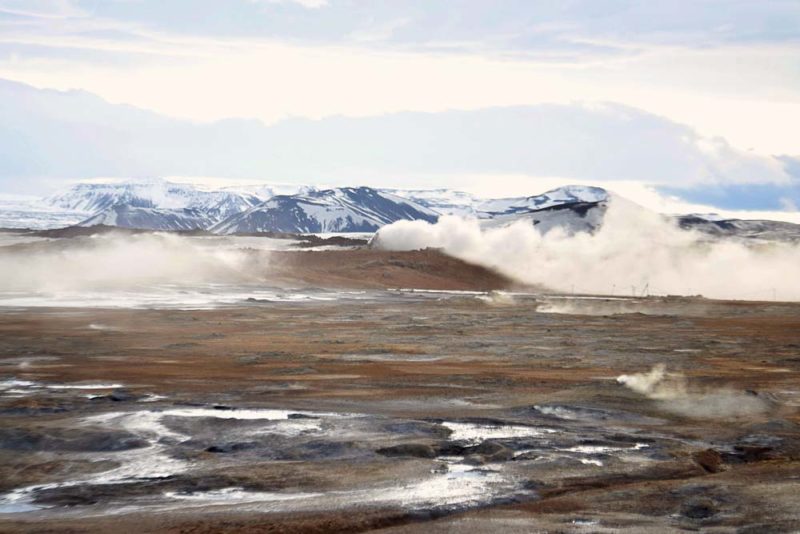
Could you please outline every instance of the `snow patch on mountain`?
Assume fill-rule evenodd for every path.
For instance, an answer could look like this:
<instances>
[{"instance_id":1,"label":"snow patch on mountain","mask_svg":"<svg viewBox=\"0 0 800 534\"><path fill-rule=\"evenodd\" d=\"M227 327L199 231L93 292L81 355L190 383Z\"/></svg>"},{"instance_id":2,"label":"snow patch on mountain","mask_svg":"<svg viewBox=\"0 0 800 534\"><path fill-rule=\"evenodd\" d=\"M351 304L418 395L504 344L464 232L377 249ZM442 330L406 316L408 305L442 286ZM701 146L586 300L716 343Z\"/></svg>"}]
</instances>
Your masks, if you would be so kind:
<instances>
[{"instance_id":1,"label":"snow patch on mountain","mask_svg":"<svg viewBox=\"0 0 800 534\"><path fill-rule=\"evenodd\" d=\"M475 209L483 200L463 191L456 191L447 189L415 190L389 189L382 189L380 191L407 199L417 204L425 207L441 215L453 215L463 217L481 218L481 214Z\"/></svg>"},{"instance_id":2,"label":"snow patch on mountain","mask_svg":"<svg viewBox=\"0 0 800 534\"><path fill-rule=\"evenodd\" d=\"M313 186L283 183L270 183L266 184L242 185L224 187L218 190L225 192L229 192L257 198L262 202L280 195L289 195L306 194L310 192L319 190L321 188Z\"/></svg>"},{"instance_id":3,"label":"snow patch on mountain","mask_svg":"<svg viewBox=\"0 0 800 534\"><path fill-rule=\"evenodd\" d=\"M746 220L725 218L715 215L711 216L694 214L690 215L675 216L675 220L682 229L697 231L714 238L733 238L741 240L756 240L771 241L800 242L800 225L786 222L762 220Z\"/></svg>"},{"instance_id":4,"label":"snow patch on mountain","mask_svg":"<svg viewBox=\"0 0 800 534\"><path fill-rule=\"evenodd\" d=\"M63 192L43 199L0 196L0 227L41 229L58 228L79 224L83 226L106 225L157 230L210 230L221 234L279 232L299 233L352 232L372 232L390 223L401 220L435 221L444 214L479 220L483 228L507 226L519 221L527 221L543 234L558 229L566 234L593 233L603 225L610 199L625 201L601 188L575 185L557 188L539 195L485 200L465 192L441 188L428 190L375 189L367 187L342 187L322 189L305 185L275 183L237 186L212 189L185 183L175 183L160 179L80 183ZM755 221L728 219L714 214L662 216L684 229L699 232L711 239L736 239L774 241L800 241L800 225L771 221Z\"/></svg>"},{"instance_id":5,"label":"snow patch on mountain","mask_svg":"<svg viewBox=\"0 0 800 534\"><path fill-rule=\"evenodd\" d=\"M474 208L486 218L495 216L525 213L563 205L586 203L595 203L607 201L609 197L608 192L603 188L575 185L570 185L551 190L539 195L533 196L485 200Z\"/></svg>"},{"instance_id":6,"label":"snow patch on mountain","mask_svg":"<svg viewBox=\"0 0 800 534\"><path fill-rule=\"evenodd\" d=\"M421 190L383 190L402 197L407 198L442 215L452 215L482 219L493 219L504 216L521 215L550 208L573 204L605 202L609 199L609 193L603 188L575 185L570 185L548 191L540 195L494 199L482 199L465 192L443 189Z\"/></svg>"},{"instance_id":7,"label":"snow patch on mountain","mask_svg":"<svg viewBox=\"0 0 800 534\"><path fill-rule=\"evenodd\" d=\"M79 183L64 192L49 197L44 201L50 206L67 210L95 213L107 210L120 204L132 208L145 208L174 210L191 209L202 210L211 218L217 221L246 210L259 203L263 199L251 194L223 190L205 191L189 184L178 184L159 179L110 183Z\"/></svg>"},{"instance_id":8,"label":"snow patch on mountain","mask_svg":"<svg viewBox=\"0 0 800 534\"><path fill-rule=\"evenodd\" d=\"M38 230L64 227L74 225L85 219L88 214L81 211L68 210L52 207L36 197L27 197L11 195L0 195L0 228L25 229L34 229Z\"/></svg>"},{"instance_id":9,"label":"snow patch on mountain","mask_svg":"<svg viewBox=\"0 0 800 534\"><path fill-rule=\"evenodd\" d=\"M78 224L85 227L101 225L128 228L170 231L183 231L200 230L208 228L213 222L206 213L198 209L176 209L172 210L156 208L138 207L118 204L99 212Z\"/></svg>"},{"instance_id":10,"label":"snow patch on mountain","mask_svg":"<svg viewBox=\"0 0 800 534\"><path fill-rule=\"evenodd\" d=\"M418 220L434 221L439 218L436 212L405 198L368 187L314 190L298 195L279 195L245 212L230 218L210 228L213 232L223 234L265 232L269 231L310 233L329 232L370 232L398 220Z\"/></svg>"}]
</instances>

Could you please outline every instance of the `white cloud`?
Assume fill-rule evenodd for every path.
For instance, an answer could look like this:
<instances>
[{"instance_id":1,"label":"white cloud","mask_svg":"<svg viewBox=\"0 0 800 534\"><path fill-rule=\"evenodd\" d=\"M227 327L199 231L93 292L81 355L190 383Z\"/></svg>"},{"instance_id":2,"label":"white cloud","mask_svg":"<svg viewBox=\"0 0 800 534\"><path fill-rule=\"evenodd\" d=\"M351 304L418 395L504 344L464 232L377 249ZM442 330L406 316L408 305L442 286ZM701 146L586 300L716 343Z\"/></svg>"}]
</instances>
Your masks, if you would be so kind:
<instances>
[{"instance_id":1,"label":"white cloud","mask_svg":"<svg viewBox=\"0 0 800 534\"><path fill-rule=\"evenodd\" d=\"M64 19L74 17L82 17L87 15L86 12L74 6L70 0L0 0L0 13L29 17L45 19Z\"/></svg>"},{"instance_id":2,"label":"white cloud","mask_svg":"<svg viewBox=\"0 0 800 534\"><path fill-rule=\"evenodd\" d=\"M312 9L317 9L328 5L328 0L250 0L251 2L256 3L271 3L275 4L282 3L295 3L305 8Z\"/></svg>"},{"instance_id":3,"label":"white cloud","mask_svg":"<svg viewBox=\"0 0 800 534\"><path fill-rule=\"evenodd\" d=\"M784 211L791 212L795 213L799 211L797 204L793 199L786 197L778 199Z\"/></svg>"},{"instance_id":4,"label":"white cloud","mask_svg":"<svg viewBox=\"0 0 800 534\"><path fill-rule=\"evenodd\" d=\"M350 33L349 36L353 41L364 43L384 41L393 36L396 31L412 22L411 18L400 18L381 23L371 25L365 28L361 28Z\"/></svg>"},{"instance_id":5,"label":"white cloud","mask_svg":"<svg viewBox=\"0 0 800 534\"><path fill-rule=\"evenodd\" d=\"M413 27L415 20L403 17L363 24L345 36L349 46L296 44L256 38L210 38L158 32L124 21L86 17L71 19L69 24L15 25L0 27L0 44L54 51L52 57L0 56L0 76L44 87L86 89L115 102L132 104L174 116L203 121L232 117L256 117L270 123L288 115L317 118L334 115L365 116L408 110L435 112L450 109L474 109L492 106L604 101L624 103L687 124L706 137L722 136L735 147L763 154L795 154L800 133L800 74L796 68L800 53L796 44L734 44L701 48L625 41L592 40L594 46L604 45L631 53L606 56L577 52L566 58L556 49L543 47L541 58L554 54L548 61L518 55L509 57L451 39L441 41L451 49L447 53L405 48L404 53L380 47L398 28ZM53 3L0 0L0 10L26 10L49 17L74 15L79 12L65 0ZM325 0L250 0L258 2L297 2L309 8L323 7ZM87 57L97 53L118 61L97 61ZM434 35L424 44L433 49Z\"/></svg>"}]
</instances>

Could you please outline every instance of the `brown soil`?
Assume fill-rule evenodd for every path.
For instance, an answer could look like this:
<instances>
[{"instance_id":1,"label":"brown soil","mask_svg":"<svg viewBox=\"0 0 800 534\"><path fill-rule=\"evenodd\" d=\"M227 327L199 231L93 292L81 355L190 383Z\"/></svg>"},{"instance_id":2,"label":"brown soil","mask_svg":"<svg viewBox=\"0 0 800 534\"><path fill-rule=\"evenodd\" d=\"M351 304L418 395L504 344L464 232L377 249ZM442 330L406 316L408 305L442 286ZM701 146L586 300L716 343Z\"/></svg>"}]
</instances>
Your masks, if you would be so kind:
<instances>
[{"instance_id":1,"label":"brown soil","mask_svg":"<svg viewBox=\"0 0 800 534\"><path fill-rule=\"evenodd\" d=\"M800 419L797 408L800 403L800 305L769 303L682 302L685 314L563 315L536 313L534 299L492 305L468 296L443 300L406 297L385 300L304 304L268 303L208 311L142 310L8 310L0 314L0 376L51 383L90 381L123 382L132 392L167 395L169 404L192 403L363 413L416 419L482 417L522 422L533 405L567 405L624 412L631 420L598 419L595 431L622 432L664 440L663 457L643 468L614 464L586 472L570 467L552 472L526 466L517 472L537 493L525 502L505 503L443 517L407 514L402 511L353 508L298 514L245 513L235 508L80 517L79 508L63 517L3 518L1 532L359 532L385 528L385 532L664 532L688 529L721 532L795 532L800 530ZM343 283L377 284L385 271L401 287L431 280L428 265L442 266L441 277L500 284L496 275L443 258L432 250L410 255L355 251L347 261L339 253L315 253L316 264L296 267L300 252L280 254L276 264L296 279L312 284L328 270ZM756 396L768 407L762 412L733 417L697 417L672 410L668 401L651 400L614 382L619 374L646 371L659 362L684 375L690 388ZM0 398L0 429L61 425L79 415L120 409L130 404L82 399L46 392L22 399ZM340 462L288 462L269 476L327 488L343 480L358 486L391 474L398 464L415 469L428 459L400 460L381 456L371 464ZM2 451L3 476L18 485L64 478L82 465L45 464L31 456ZM244 464L229 475L263 478L256 466Z\"/></svg>"},{"instance_id":2,"label":"brown soil","mask_svg":"<svg viewBox=\"0 0 800 534\"><path fill-rule=\"evenodd\" d=\"M448 290L475 290L482 291L509 289L516 285L510 279L487 268L471 264L444 254L440 251L432 249L417 251L393 252L363 248L354 250L271 252L269 258L270 277L281 283L320 287L369 289L386 288L406 288Z\"/></svg>"}]
</instances>

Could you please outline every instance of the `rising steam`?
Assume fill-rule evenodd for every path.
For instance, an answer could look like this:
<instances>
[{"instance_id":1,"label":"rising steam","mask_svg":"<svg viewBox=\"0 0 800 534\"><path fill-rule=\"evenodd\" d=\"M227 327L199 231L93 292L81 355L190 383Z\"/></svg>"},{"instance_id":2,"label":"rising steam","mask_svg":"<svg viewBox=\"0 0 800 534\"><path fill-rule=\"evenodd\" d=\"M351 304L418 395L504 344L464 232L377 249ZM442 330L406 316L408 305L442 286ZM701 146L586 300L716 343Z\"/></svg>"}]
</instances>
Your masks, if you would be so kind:
<instances>
[{"instance_id":1,"label":"rising steam","mask_svg":"<svg viewBox=\"0 0 800 534\"><path fill-rule=\"evenodd\" d=\"M259 272L258 258L236 249L200 245L188 238L164 234L117 235L110 234L52 242L35 243L20 247L4 247L0 252L0 292L47 292L51 293L94 290L104 291L123 290L162 284L183 285L206 283L236 283L255 280Z\"/></svg>"},{"instance_id":2,"label":"rising steam","mask_svg":"<svg viewBox=\"0 0 800 534\"><path fill-rule=\"evenodd\" d=\"M663 364L658 364L652 368L649 372L630 375L622 375L617 378L617 382L626 386L630 389L636 392L655 399L669 399L679 397L686 394L685 382L681 376L672 376L670 381L666 381L666 366Z\"/></svg>"},{"instance_id":3,"label":"rising steam","mask_svg":"<svg viewBox=\"0 0 800 534\"><path fill-rule=\"evenodd\" d=\"M687 417L703 419L735 419L761 415L770 410L770 403L753 394L725 389L709 390L691 386L681 373L668 373L665 365L659 363L648 372L618 376L617 382L642 395L660 402L660 406L668 412Z\"/></svg>"},{"instance_id":4,"label":"rising steam","mask_svg":"<svg viewBox=\"0 0 800 534\"><path fill-rule=\"evenodd\" d=\"M477 220L443 217L435 225L422 221L401 221L380 229L374 241L379 247L392 250L410 250L431 247L440 248L450 255L497 270L522 282L546 287L556 291L598 294L656 294L692 295L701 294L707 297L757 300L779 298L787 300L800 300L800 278L797 274L800 263L800 245L785 243L746 244L731 240L712 241L696 232L682 230L669 220L618 198L610 200L601 229L592 234L582 232L571 236L558 228L543 234L527 221L520 221L505 227L483 228Z\"/></svg>"}]
</instances>

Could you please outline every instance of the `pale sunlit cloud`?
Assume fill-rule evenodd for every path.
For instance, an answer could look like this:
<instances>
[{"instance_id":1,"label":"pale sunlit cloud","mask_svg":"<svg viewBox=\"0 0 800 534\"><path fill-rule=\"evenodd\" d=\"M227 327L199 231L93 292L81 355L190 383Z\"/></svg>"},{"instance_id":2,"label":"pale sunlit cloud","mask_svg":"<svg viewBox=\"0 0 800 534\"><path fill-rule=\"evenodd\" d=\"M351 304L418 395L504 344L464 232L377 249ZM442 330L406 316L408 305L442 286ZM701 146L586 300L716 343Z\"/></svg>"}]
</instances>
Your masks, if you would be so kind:
<instances>
[{"instance_id":1,"label":"pale sunlit cloud","mask_svg":"<svg viewBox=\"0 0 800 534\"><path fill-rule=\"evenodd\" d=\"M636 57L590 61L579 66L520 59L500 59L482 55L373 51L343 46L305 46L258 40L219 40L150 35L148 40L112 43L101 39L41 37L27 41L42 46L82 47L122 54L146 54L148 58L133 65L95 64L56 59L0 61L0 77L58 89L83 88L116 103L131 104L173 116L206 122L231 117L257 118L269 123L291 116L318 118L335 115L368 116L409 110L430 112L498 106L573 102L621 102L692 126L705 136L722 136L737 147L765 154L798 153L796 139L800 138L800 98L790 87L800 81L792 67L797 51L783 45L754 49L740 47L704 52L660 47Z\"/></svg>"},{"instance_id":2,"label":"pale sunlit cloud","mask_svg":"<svg viewBox=\"0 0 800 534\"><path fill-rule=\"evenodd\" d=\"M548 103L614 102L638 108L690 126L706 137L720 136L738 148L764 154L798 154L800 134L800 36L795 22L800 20L800 9L791 2L678 2L667 4L635 2L465 2L456 10L448 2L354 3L337 0L232 0L223 7L209 0L196 0L190 4L198 16L186 20L179 1L152 11L146 1L97 3L79 0L0 0L0 33L0 76L40 87L89 90L115 103L131 104L171 116L206 122L232 117L256 118L271 123L286 117L368 116L404 111L440 112L445 110ZM225 17L209 16L224 9Z\"/></svg>"}]
</instances>

